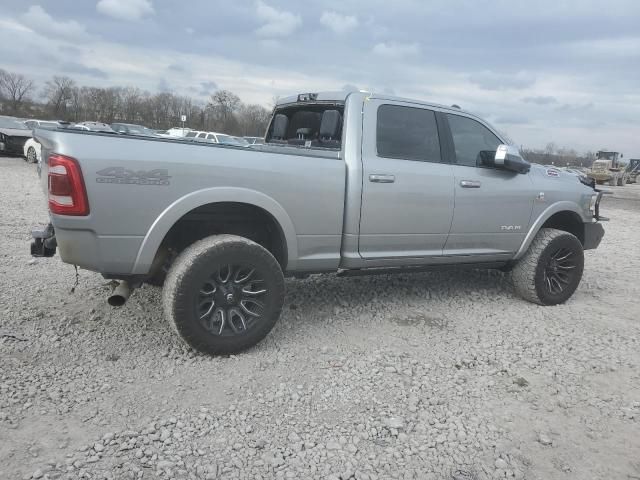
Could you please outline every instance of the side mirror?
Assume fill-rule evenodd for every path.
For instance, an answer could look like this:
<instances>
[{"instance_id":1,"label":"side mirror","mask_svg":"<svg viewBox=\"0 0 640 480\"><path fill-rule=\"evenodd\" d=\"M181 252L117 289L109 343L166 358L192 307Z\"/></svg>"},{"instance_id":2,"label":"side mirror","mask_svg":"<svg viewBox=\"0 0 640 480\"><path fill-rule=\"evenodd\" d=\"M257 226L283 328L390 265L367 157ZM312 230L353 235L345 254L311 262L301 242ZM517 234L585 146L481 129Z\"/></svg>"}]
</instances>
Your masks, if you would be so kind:
<instances>
[{"instance_id":1,"label":"side mirror","mask_svg":"<svg viewBox=\"0 0 640 480\"><path fill-rule=\"evenodd\" d=\"M523 159L515 146L507 145L501 144L503 145L499 145L495 153L494 162L495 167L519 173L527 173L530 169L530 163Z\"/></svg>"}]
</instances>

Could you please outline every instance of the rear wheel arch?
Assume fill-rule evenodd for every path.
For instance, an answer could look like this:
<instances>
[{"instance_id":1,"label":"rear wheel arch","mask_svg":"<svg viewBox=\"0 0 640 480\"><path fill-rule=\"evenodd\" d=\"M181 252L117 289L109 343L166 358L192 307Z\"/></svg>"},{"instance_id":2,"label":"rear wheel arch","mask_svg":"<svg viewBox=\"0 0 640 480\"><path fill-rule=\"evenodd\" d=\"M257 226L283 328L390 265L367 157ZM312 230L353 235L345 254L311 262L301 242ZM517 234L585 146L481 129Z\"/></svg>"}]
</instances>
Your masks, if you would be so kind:
<instances>
[{"instance_id":1,"label":"rear wheel arch","mask_svg":"<svg viewBox=\"0 0 640 480\"><path fill-rule=\"evenodd\" d=\"M190 215L205 215L209 213L218 215L228 209L243 213L248 212L261 215L263 219L268 219L268 223L278 238L280 247L272 248L272 253L284 269L290 269L294 267L297 256L296 234L291 220L282 206L271 197L256 191L238 188L225 187L202 190L186 195L169 206L159 215L145 236L139 249L132 274L145 275L157 264L159 255L164 247L173 237L174 233ZM209 230L209 235L217 233L230 233L239 234L237 230L233 232L213 231ZM192 240L196 241L205 237L201 236Z\"/></svg>"},{"instance_id":2,"label":"rear wheel arch","mask_svg":"<svg viewBox=\"0 0 640 480\"><path fill-rule=\"evenodd\" d=\"M174 248L179 252L199 240L217 234L228 234L246 238L251 240L267 249L276 259L284 271L287 265L287 241L282 228L274 217L268 211L254 205L241 202L214 202L199 206L183 215L167 232L158 251L164 248Z\"/></svg>"}]
</instances>

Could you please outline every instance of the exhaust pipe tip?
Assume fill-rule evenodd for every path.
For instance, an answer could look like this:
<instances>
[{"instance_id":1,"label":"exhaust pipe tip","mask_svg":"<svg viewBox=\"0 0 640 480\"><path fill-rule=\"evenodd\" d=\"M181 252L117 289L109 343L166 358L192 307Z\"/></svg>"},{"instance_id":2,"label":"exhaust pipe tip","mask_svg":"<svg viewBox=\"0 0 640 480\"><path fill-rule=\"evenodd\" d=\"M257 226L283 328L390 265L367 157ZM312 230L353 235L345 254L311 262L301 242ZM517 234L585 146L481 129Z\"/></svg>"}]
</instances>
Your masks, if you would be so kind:
<instances>
[{"instance_id":1,"label":"exhaust pipe tip","mask_svg":"<svg viewBox=\"0 0 640 480\"><path fill-rule=\"evenodd\" d=\"M110 306L114 307L118 307L123 306L126 302L127 300L128 299L121 295L112 295L108 297L107 301Z\"/></svg>"},{"instance_id":2,"label":"exhaust pipe tip","mask_svg":"<svg viewBox=\"0 0 640 480\"><path fill-rule=\"evenodd\" d=\"M110 306L115 307L120 307L124 305L130 296L132 291L131 287L127 281L121 281L118 285L114 290L111 295L108 296L107 301Z\"/></svg>"}]
</instances>

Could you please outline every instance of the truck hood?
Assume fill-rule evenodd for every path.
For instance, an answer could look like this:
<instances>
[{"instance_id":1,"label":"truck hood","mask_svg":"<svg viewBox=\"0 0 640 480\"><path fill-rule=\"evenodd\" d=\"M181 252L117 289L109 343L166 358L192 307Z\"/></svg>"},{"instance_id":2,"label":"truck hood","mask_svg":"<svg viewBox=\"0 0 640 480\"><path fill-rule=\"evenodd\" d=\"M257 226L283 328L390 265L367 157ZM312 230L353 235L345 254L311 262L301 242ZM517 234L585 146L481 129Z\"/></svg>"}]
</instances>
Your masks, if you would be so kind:
<instances>
[{"instance_id":1,"label":"truck hood","mask_svg":"<svg viewBox=\"0 0 640 480\"><path fill-rule=\"evenodd\" d=\"M535 164L531 164L531 174L540 181L547 182L553 181L555 183L566 183L569 187L578 184L576 183L592 188L594 188L590 181L586 175L580 176L570 173L552 166L546 166L533 163Z\"/></svg>"}]
</instances>

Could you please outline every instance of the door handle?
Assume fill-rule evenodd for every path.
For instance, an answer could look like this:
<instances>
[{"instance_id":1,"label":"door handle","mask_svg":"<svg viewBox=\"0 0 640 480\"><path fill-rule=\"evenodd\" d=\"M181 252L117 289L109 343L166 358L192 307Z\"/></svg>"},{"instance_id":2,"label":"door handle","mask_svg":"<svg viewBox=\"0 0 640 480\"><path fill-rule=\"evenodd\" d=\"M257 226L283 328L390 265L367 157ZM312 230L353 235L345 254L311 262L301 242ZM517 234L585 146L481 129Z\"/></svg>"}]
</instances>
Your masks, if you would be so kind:
<instances>
[{"instance_id":1,"label":"door handle","mask_svg":"<svg viewBox=\"0 0 640 480\"><path fill-rule=\"evenodd\" d=\"M394 175L386 174L370 174L369 177L369 181L375 183L394 183L395 181L395 177Z\"/></svg>"},{"instance_id":2,"label":"door handle","mask_svg":"<svg viewBox=\"0 0 640 480\"><path fill-rule=\"evenodd\" d=\"M460 186L464 188L479 188L481 187L481 183L480 181L470 180L461 180L460 182Z\"/></svg>"}]
</instances>

